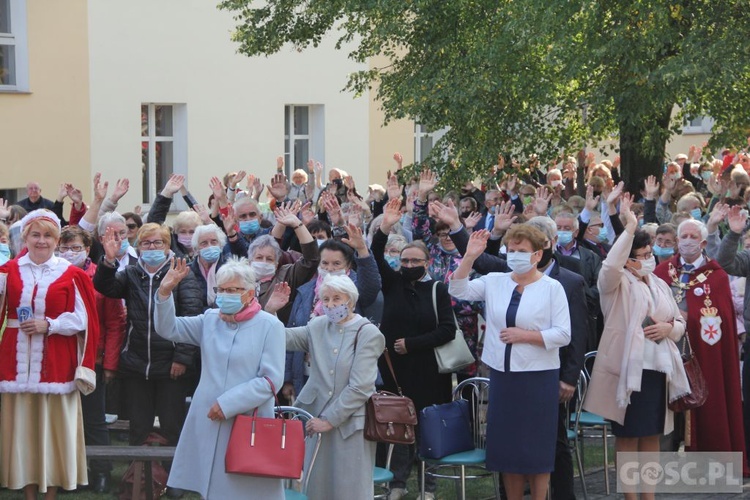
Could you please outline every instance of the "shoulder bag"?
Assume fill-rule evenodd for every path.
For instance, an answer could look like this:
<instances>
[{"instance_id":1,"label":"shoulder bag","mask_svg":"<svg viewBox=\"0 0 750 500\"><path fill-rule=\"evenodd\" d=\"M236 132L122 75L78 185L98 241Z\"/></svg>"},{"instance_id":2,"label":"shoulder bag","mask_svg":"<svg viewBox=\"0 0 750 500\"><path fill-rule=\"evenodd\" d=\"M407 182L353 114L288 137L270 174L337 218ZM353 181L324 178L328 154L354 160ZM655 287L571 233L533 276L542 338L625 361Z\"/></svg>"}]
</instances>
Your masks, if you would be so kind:
<instances>
[{"instance_id":1,"label":"shoulder bag","mask_svg":"<svg viewBox=\"0 0 750 500\"><path fill-rule=\"evenodd\" d=\"M424 458L433 459L439 459L452 454L471 450L475 448L472 436L469 401L465 399L458 399L449 403L425 407L420 413L419 424L420 439L419 446L419 455Z\"/></svg>"},{"instance_id":2,"label":"shoulder bag","mask_svg":"<svg viewBox=\"0 0 750 500\"><path fill-rule=\"evenodd\" d=\"M417 413L416 408L412 400L404 395L398 382L390 359L387 347L383 352L391 375L397 387L398 394L385 391L376 391L367 401L365 405L365 413L364 436L366 440L378 442L397 444L413 444L415 440L415 432L414 428L417 424ZM353 347L355 352L359 334L364 324L357 331Z\"/></svg>"},{"instance_id":3,"label":"shoulder bag","mask_svg":"<svg viewBox=\"0 0 750 500\"><path fill-rule=\"evenodd\" d=\"M230 473L272 478L283 478L298 479L302 476L305 448L303 422L287 419L283 415L278 418L269 418L257 417L257 407L251 416L237 415L232 427L225 455L225 472ZM270 385L277 405L278 401L274 385L268 377L264 377Z\"/></svg>"},{"instance_id":4,"label":"shoulder bag","mask_svg":"<svg viewBox=\"0 0 750 500\"><path fill-rule=\"evenodd\" d=\"M438 366L439 373L452 373L469 366L476 361L465 340L463 333L458 326L455 316L455 312L451 311L454 318L455 331L454 338L445 344L434 348L434 351ZM432 286L432 302L437 324L439 324L439 318L437 308L436 296L437 280Z\"/></svg>"},{"instance_id":5,"label":"shoulder bag","mask_svg":"<svg viewBox=\"0 0 750 500\"><path fill-rule=\"evenodd\" d=\"M708 388L700 367L690 344L688 333L686 330L683 346L682 358L685 371L691 390L690 394L684 396L673 401L668 404L669 409L675 412L682 412L702 406L706 402L708 395ZM690 352L686 354L685 349L686 345Z\"/></svg>"}]
</instances>

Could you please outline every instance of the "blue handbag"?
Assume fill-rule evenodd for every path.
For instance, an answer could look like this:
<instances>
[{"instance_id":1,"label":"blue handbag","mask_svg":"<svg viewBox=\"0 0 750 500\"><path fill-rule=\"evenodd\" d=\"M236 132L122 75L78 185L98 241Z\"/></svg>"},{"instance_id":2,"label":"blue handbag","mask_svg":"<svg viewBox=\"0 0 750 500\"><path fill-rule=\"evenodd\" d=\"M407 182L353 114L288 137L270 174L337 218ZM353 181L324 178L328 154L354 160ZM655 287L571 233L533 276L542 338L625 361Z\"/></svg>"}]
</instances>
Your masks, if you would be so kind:
<instances>
[{"instance_id":1,"label":"blue handbag","mask_svg":"<svg viewBox=\"0 0 750 500\"><path fill-rule=\"evenodd\" d=\"M420 436L419 453L422 458L437 459L456 453L473 450L475 446L472 437L469 402L463 398L446 404L427 406L420 412L419 427Z\"/></svg>"}]
</instances>

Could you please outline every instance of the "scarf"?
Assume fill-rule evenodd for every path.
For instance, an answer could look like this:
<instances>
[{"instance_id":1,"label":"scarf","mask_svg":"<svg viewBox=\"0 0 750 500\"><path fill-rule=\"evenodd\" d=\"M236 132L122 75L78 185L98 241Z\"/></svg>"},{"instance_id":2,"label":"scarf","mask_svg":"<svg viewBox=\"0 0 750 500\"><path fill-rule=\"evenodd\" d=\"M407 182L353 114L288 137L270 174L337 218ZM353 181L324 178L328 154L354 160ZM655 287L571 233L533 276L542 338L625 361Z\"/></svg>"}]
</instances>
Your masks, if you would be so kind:
<instances>
[{"instance_id":1,"label":"scarf","mask_svg":"<svg viewBox=\"0 0 750 500\"><path fill-rule=\"evenodd\" d=\"M216 262L212 263L210 267L206 270L199 260L198 266L206 281L207 291L207 302L210 308L215 305L216 293L214 289L216 286L216 268L218 263L218 259Z\"/></svg>"},{"instance_id":2,"label":"scarf","mask_svg":"<svg viewBox=\"0 0 750 500\"><path fill-rule=\"evenodd\" d=\"M237 323L250 320L260 311L263 309L256 297L254 299L238 312L233 315L219 313L221 319L229 323Z\"/></svg>"},{"instance_id":3,"label":"scarf","mask_svg":"<svg viewBox=\"0 0 750 500\"><path fill-rule=\"evenodd\" d=\"M643 283L629 272L624 272L630 284L629 319L627 324L620 375L617 388L616 399L619 408L626 408L629 403L632 392L641 390L645 338L642 325L647 314L656 322L673 321L677 309L668 286L659 278L652 274L649 278L649 284ZM667 338L655 345L654 358L654 369L666 375L669 403L690 393L690 388L678 348L671 339ZM643 286L647 286L649 293L645 293Z\"/></svg>"}]
</instances>

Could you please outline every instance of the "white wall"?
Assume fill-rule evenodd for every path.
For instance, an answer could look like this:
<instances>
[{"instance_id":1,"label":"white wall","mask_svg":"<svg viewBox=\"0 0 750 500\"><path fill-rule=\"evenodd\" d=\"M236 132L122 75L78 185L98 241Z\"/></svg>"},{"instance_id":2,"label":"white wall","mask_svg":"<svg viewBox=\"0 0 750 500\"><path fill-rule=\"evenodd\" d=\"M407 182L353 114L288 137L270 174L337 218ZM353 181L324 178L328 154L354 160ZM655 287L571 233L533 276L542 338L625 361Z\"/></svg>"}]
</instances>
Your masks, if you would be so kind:
<instances>
[{"instance_id":1,"label":"white wall","mask_svg":"<svg viewBox=\"0 0 750 500\"><path fill-rule=\"evenodd\" d=\"M246 169L261 176L266 184L275 170L275 158L284 152L284 104L325 105L325 166L344 168L364 185L368 176L368 99L341 92L349 73L360 68L345 57L349 51L334 51L332 39L321 47L299 53L288 48L269 58L249 58L236 52L237 46L229 39L235 23L230 12L218 11L213 0L89 0L89 30L91 106L91 171L101 171L111 185L116 178L129 177L132 191L122 200L120 210L126 211L141 202L140 107L142 103L185 103L187 113L187 170L190 190L201 202L205 201L210 193L207 184L211 175L220 177L230 170Z\"/></svg>"}]
</instances>

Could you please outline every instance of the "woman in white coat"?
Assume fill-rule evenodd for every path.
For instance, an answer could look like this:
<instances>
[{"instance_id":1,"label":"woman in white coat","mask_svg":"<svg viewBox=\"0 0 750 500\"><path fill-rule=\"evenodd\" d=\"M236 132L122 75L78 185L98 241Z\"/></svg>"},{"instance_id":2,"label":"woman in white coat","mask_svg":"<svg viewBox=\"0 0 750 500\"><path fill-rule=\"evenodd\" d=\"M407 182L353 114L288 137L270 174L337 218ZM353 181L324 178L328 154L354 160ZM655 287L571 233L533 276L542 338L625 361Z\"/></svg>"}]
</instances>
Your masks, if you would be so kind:
<instances>
[{"instance_id":1,"label":"woman in white coat","mask_svg":"<svg viewBox=\"0 0 750 500\"><path fill-rule=\"evenodd\" d=\"M356 285L346 276L328 276L322 283L318 292L324 315L313 318L306 326L286 329L286 345L289 350L310 353L312 371L310 377L297 398L296 405L306 410L316 417L306 424L307 432L322 432L321 446L311 473L307 494L311 500L345 499L350 500L369 500L373 498L373 473L375 458L375 443L364 439L365 403L374 392L377 373L377 361L384 350L385 340L379 329L354 311L359 295Z\"/></svg>"},{"instance_id":2,"label":"woman in white coat","mask_svg":"<svg viewBox=\"0 0 750 500\"><path fill-rule=\"evenodd\" d=\"M228 261L216 274L217 291L216 298L217 309L211 309L202 315L193 317L176 317L172 291L190 271L184 260L175 258L156 295L155 321L158 334L167 339L199 346L201 350L202 367L199 385L196 389L178 445L168 482L168 486L198 492L207 500L233 498L284 499L282 480L225 473L225 453L235 415L250 414L257 407L259 416L272 418L274 396L266 376L278 387L282 386L285 363L285 340L283 326L275 317L262 311L255 297L255 278L246 259Z\"/></svg>"}]
</instances>

